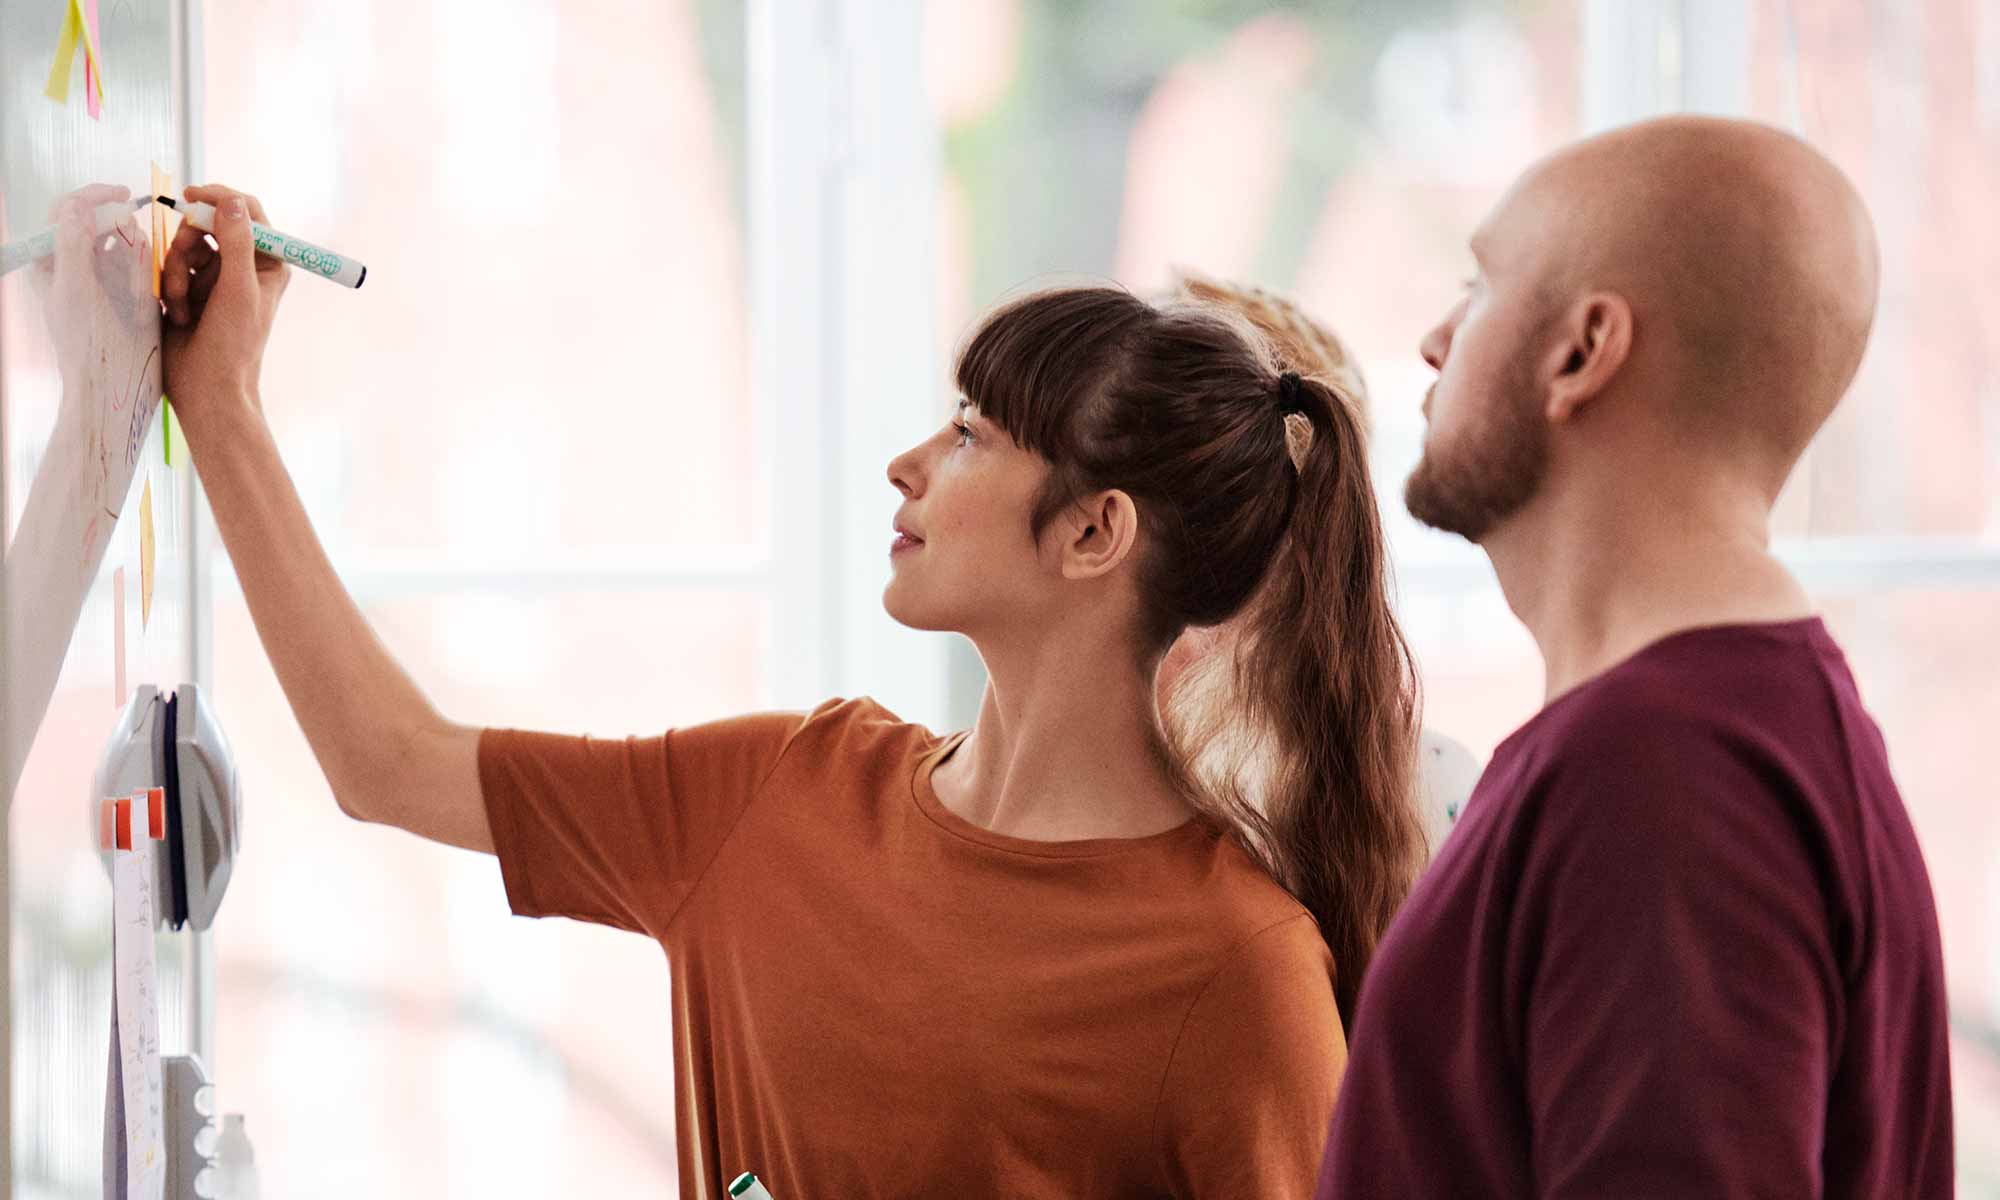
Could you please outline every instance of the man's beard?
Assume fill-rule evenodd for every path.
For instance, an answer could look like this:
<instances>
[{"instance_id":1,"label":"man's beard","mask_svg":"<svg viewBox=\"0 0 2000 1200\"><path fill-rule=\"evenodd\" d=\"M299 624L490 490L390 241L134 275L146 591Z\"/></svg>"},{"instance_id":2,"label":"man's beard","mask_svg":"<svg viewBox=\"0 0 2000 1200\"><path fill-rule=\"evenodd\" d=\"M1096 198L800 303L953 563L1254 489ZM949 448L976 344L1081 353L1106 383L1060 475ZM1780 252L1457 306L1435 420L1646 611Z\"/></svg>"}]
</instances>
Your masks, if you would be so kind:
<instances>
[{"instance_id":1,"label":"man's beard","mask_svg":"<svg viewBox=\"0 0 2000 1200\"><path fill-rule=\"evenodd\" d=\"M1413 517L1425 524L1479 543L1492 529L1526 505L1538 491L1548 468L1547 428L1537 415L1538 399L1523 363L1507 374L1503 396L1455 437L1453 446L1430 445L1406 482L1404 503Z\"/></svg>"}]
</instances>

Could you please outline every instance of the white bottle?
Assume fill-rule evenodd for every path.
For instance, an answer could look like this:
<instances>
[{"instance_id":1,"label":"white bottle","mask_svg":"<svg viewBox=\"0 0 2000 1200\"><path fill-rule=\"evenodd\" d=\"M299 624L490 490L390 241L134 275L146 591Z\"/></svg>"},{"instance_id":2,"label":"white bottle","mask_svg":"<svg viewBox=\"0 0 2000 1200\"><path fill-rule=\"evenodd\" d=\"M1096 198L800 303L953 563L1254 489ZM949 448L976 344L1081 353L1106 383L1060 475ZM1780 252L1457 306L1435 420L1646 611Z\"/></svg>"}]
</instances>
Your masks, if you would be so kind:
<instances>
[{"instance_id":1,"label":"white bottle","mask_svg":"<svg viewBox=\"0 0 2000 1200\"><path fill-rule=\"evenodd\" d=\"M217 1145L215 1165L218 1200L260 1200L260 1190L253 1149L244 1128L243 1114L226 1114L223 1119L223 1130Z\"/></svg>"}]
</instances>

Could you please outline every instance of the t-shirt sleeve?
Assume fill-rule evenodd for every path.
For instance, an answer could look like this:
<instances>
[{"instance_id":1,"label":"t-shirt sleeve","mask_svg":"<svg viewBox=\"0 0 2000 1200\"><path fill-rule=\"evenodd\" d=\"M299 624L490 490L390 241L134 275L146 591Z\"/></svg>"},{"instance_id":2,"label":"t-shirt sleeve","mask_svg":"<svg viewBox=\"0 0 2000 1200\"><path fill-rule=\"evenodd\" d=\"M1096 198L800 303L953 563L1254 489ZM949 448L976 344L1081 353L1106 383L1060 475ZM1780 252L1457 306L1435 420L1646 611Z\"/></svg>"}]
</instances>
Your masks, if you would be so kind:
<instances>
[{"instance_id":1,"label":"t-shirt sleeve","mask_svg":"<svg viewBox=\"0 0 2000 1200\"><path fill-rule=\"evenodd\" d=\"M1303 1200L1312 1194L1329 1119L1347 1054L1333 989L1333 962L1311 916L1301 913L1255 935L1230 955L1194 1002L1172 1053L1156 1118L1170 1194L1179 1197Z\"/></svg>"},{"instance_id":2,"label":"t-shirt sleeve","mask_svg":"<svg viewBox=\"0 0 2000 1200\"><path fill-rule=\"evenodd\" d=\"M752 715L678 729L662 735L611 740L500 729L483 730L478 751L479 776L506 892L513 912L527 917L562 916L657 935L665 929L806 718L802 713Z\"/></svg>"},{"instance_id":3,"label":"t-shirt sleeve","mask_svg":"<svg viewBox=\"0 0 2000 1200\"><path fill-rule=\"evenodd\" d=\"M1779 1197L1817 1194L1832 1033L1840 994L1824 888L1782 772L1759 765L1712 733L1669 725L1587 732L1565 749L1558 775L1542 783L1539 830L1524 859L1506 970L1507 1024L1523 1065L1537 1194L1548 1197L1717 1195Z\"/></svg>"}]
</instances>

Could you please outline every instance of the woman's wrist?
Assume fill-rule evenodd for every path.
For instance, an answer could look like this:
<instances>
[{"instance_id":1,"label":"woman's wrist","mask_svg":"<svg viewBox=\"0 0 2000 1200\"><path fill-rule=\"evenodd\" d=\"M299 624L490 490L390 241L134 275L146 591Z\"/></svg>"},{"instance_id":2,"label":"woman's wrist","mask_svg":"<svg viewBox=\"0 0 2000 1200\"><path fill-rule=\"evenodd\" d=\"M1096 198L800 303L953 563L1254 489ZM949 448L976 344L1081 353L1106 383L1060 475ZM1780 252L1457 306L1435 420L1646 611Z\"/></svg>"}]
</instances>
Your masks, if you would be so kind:
<instances>
[{"instance_id":1,"label":"woman's wrist","mask_svg":"<svg viewBox=\"0 0 2000 1200\"><path fill-rule=\"evenodd\" d=\"M191 445L198 453L201 446L213 441L231 441L257 428L262 422L261 400L254 388L233 389L229 394L208 396L196 405L174 404L174 415Z\"/></svg>"}]
</instances>

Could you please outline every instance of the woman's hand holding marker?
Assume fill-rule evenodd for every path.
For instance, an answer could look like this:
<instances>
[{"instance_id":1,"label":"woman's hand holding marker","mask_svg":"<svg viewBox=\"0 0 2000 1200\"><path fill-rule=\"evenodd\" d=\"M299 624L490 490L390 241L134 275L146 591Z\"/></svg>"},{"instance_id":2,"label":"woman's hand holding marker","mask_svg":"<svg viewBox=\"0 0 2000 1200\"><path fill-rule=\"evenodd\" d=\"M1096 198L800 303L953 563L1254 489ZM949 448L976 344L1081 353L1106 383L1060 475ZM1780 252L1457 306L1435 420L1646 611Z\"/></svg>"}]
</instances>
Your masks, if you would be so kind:
<instances>
[{"instance_id":1,"label":"woman's hand holding marker","mask_svg":"<svg viewBox=\"0 0 2000 1200\"><path fill-rule=\"evenodd\" d=\"M257 252L335 283L357 289L365 282L367 270L365 265L349 257L269 227L260 220L252 222L253 243ZM184 220L203 232L212 233L217 214L214 206L206 202L181 200L166 196L155 196L151 202L180 214Z\"/></svg>"},{"instance_id":2,"label":"woman's hand holding marker","mask_svg":"<svg viewBox=\"0 0 2000 1200\"><path fill-rule=\"evenodd\" d=\"M199 427L238 411L260 411L258 387L262 356L290 273L284 261L256 254L251 220L269 224L258 199L216 184L186 188L186 198L216 206L214 241L184 222L169 247L162 274L162 297L166 308L165 351L165 387L192 439L203 437Z\"/></svg>"}]
</instances>

